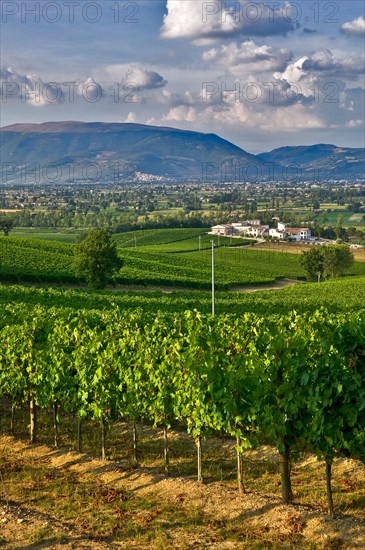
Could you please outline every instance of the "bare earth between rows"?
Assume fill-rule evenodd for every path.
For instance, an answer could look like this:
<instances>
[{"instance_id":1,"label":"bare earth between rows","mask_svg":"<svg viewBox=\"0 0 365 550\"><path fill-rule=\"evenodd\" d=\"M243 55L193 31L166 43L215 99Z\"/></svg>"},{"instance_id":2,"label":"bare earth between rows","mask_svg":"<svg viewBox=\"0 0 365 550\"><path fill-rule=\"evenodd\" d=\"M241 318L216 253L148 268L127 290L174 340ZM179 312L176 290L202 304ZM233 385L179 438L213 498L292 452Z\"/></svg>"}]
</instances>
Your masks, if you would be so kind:
<instances>
[{"instance_id":1,"label":"bare earth between rows","mask_svg":"<svg viewBox=\"0 0 365 550\"><path fill-rule=\"evenodd\" d=\"M284 541L294 525L300 529L305 548L345 548L352 549L365 547L365 521L351 516L351 512L336 519L331 519L318 508L298 505L284 506L277 497L251 493L240 496L234 488L214 483L200 485L192 478L166 477L162 472L152 468L131 469L117 462L106 462L66 449L56 449L41 445L32 445L8 436L1 436L0 441L0 472L2 459L9 451L23 459L39 460L48 470L71 471L85 479L91 478L108 487L122 488L146 499L157 499L161 502L175 503L177 507L189 509L198 517L202 514L211 517L212 522L241 520L252 528L264 529L269 533L281 533ZM107 548L155 548L155 546L137 541L103 541L92 540L72 522L53 515L52 510L41 510L25 500L11 501L6 508L6 479L0 480L0 540L9 542L0 545L8 549L39 548L69 549L74 548L102 549ZM250 548L250 543L219 540L215 542L206 530L197 525L195 530L186 530L179 526L169 529L169 548L211 548L217 549ZM62 540L53 542L49 545L45 542L38 544L25 544L33 532L39 530L43 526L49 526L55 535L59 532L64 533ZM341 468L341 474L345 477L355 469L364 468L350 459L337 462L337 468ZM311 462L318 464L313 456L307 459ZM292 546L284 543L280 548L287 548ZM257 548L273 548L270 546L257 546Z\"/></svg>"}]
</instances>

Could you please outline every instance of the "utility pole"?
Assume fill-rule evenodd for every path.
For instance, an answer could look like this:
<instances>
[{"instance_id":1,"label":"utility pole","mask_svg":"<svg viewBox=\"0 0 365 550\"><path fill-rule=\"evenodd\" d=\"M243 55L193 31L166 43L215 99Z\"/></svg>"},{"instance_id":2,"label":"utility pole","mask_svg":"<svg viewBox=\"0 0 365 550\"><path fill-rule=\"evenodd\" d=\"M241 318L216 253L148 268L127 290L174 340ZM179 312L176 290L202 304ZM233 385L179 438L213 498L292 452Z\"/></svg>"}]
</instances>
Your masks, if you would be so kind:
<instances>
[{"instance_id":1,"label":"utility pole","mask_svg":"<svg viewBox=\"0 0 365 550\"><path fill-rule=\"evenodd\" d=\"M201 236L198 237L199 243L199 251L201 251Z\"/></svg>"},{"instance_id":2,"label":"utility pole","mask_svg":"<svg viewBox=\"0 0 365 550\"><path fill-rule=\"evenodd\" d=\"M215 312L215 290L214 271L214 240L211 241L212 245L212 315L214 318Z\"/></svg>"}]
</instances>

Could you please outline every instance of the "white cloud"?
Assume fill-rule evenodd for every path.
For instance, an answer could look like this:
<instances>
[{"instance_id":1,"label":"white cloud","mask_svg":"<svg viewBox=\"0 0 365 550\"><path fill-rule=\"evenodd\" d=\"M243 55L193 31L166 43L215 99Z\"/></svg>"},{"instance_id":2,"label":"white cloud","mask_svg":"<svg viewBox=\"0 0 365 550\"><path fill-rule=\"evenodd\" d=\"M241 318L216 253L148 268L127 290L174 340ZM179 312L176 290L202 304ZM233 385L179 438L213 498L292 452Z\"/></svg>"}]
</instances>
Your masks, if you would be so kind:
<instances>
[{"instance_id":1,"label":"white cloud","mask_svg":"<svg viewBox=\"0 0 365 550\"><path fill-rule=\"evenodd\" d=\"M38 107L60 103L64 101L64 93L61 84L54 82L44 82L38 74L25 74L19 72L10 67L0 70L0 77L1 95L4 103L12 99L20 100L23 103Z\"/></svg>"},{"instance_id":2,"label":"white cloud","mask_svg":"<svg viewBox=\"0 0 365 550\"><path fill-rule=\"evenodd\" d=\"M346 124L347 127L352 128L356 128L364 126L364 120L359 119L353 120L355 119L350 119Z\"/></svg>"},{"instance_id":3,"label":"white cloud","mask_svg":"<svg viewBox=\"0 0 365 550\"><path fill-rule=\"evenodd\" d=\"M204 45L220 38L229 37L237 35L255 36L285 35L290 31L295 29L298 25L291 20L291 7L286 3L280 7L276 7L278 3L271 4L264 2L256 3L245 0L237 0L232 8L227 7L227 3L221 0L210 2L202 0L167 0L167 15L165 15L161 33L162 37L167 39L188 38L195 40L197 45Z\"/></svg>"},{"instance_id":4,"label":"white cloud","mask_svg":"<svg viewBox=\"0 0 365 550\"><path fill-rule=\"evenodd\" d=\"M282 48L276 50L270 46L257 44L252 40L247 40L240 44L234 43L223 45L219 48L213 48L204 52L202 57L204 61L216 63L228 67L231 73L235 74L243 69L246 71L263 72L268 71L283 71L292 58L292 54L289 50Z\"/></svg>"},{"instance_id":5,"label":"white cloud","mask_svg":"<svg viewBox=\"0 0 365 550\"><path fill-rule=\"evenodd\" d=\"M173 106L186 105L193 105L200 101L199 99L199 95L197 94L194 95L191 91L187 90L183 93L176 92L165 88L165 89L155 93L153 97L157 103L165 105Z\"/></svg>"},{"instance_id":6,"label":"white cloud","mask_svg":"<svg viewBox=\"0 0 365 550\"><path fill-rule=\"evenodd\" d=\"M137 118L137 116L135 112L129 112L128 115L125 120L126 123L132 123L136 122Z\"/></svg>"},{"instance_id":7,"label":"white cloud","mask_svg":"<svg viewBox=\"0 0 365 550\"><path fill-rule=\"evenodd\" d=\"M158 73L154 71L149 70L137 65L131 65L126 74L125 80L127 83L131 82L137 86L139 90L144 90L160 88L164 87L168 82Z\"/></svg>"},{"instance_id":8,"label":"white cloud","mask_svg":"<svg viewBox=\"0 0 365 550\"><path fill-rule=\"evenodd\" d=\"M114 86L116 82L122 85L120 86L134 86L136 91L140 91L158 89L166 86L167 82L158 72L148 69L137 63L133 64L113 64L100 68L95 71L100 81L109 83L108 86Z\"/></svg>"},{"instance_id":9,"label":"white cloud","mask_svg":"<svg viewBox=\"0 0 365 550\"><path fill-rule=\"evenodd\" d=\"M177 106L179 107L174 107L165 115L162 118L163 121L169 121L182 122L180 121L189 122L195 122L198 117L198 111L194 108L183 105Z\"/></svg>"},{"instance_id":10,"label":"white cloud","mask_svg":"<svg viewBox=\"0 0 365 550\"><path fill-rule=\"evenodd\" d=\"M363 16L359 16L359 17L350 22L348 22L344 23L341 27L342 32L343 32L350 35L359 36L364 36L365 32L365 19Z\"/></svg>"},{"instance_id":11,"label":"white cloud","mask_svg":"<svg viewBox=\"0 0 365 550\"><path fill-rule=\"evenodd\" d=\"M77 91L78 95L83 97L87 101L91 103L95 103L101 99L105 94L103 88L100 84L96 82L92 76L90 76L83 82L77 82Z\"/></svg>"},{"instance_id":12,"label":"white cloud","mask_svg":"<svg viewBox=\"0 0 365 550\"><path fill-rule=\"evenodd\" d=\"M255 131L272 132L293 132L298 130L323 128L325 125L322 119L314 110L299 104L291 105L284 107L273 108L269 106L262 106L259 108L253 109L247 104L240 102L225 108L208 107L203 114L203 118L214 119L217 123L226 125L232 127L236 127L240 123L244 129L255 129Z\"/></svg>"},{"instance_id":13,"label":"white cloud","mask_svg":"<svg viewBox=\"0 0 365 550\"><path fill-rule=\"evenodd\" d=\"M333 53L327 49L321 49L311 55L307 55L300 58L289 64L284 72L276 72L272 75L277 79L286 82L290 85L294 84L299 85L303 94L308 97L314 96L318 93L319 85L322 84L322 88L330 94L331 90L328 88L331 84L340 92L344 84L340 79L352 81L357 80L364 70L364 59L351 57L341 59L337 59Z\"/></svg>"}]
</instances>

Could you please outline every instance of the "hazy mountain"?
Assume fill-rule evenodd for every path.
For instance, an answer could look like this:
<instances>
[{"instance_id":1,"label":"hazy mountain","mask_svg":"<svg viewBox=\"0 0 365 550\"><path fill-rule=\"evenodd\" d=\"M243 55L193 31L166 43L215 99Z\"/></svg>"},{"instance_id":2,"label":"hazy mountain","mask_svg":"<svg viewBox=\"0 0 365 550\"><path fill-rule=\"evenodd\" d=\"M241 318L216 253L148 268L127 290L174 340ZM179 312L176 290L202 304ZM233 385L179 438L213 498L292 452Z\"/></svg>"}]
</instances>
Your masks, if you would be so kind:
<instances>
[{"instance_id":1,"label":"hazy mountain","mask_svg":"<svg viewBox=\"0 0 365 550\"><path fill-rule=\"evenodd\" d=\"M40 124L15 124L0 129L0 148L2 167L2 182L31 184L40 182L61 183L85 182L122 183L128 181L154 181L159 180L212 182L217 181L230 182L267 180L284 181L328 181L342 179L364 178L364 149L342 148L326 144L298 147L284 147L255 156L216 135L170 128L127 123L90 123L66 121Z\"/></svg>"},{"instance_id":2,"label":"hazy mountain","mask_svg":"<svg viewBox=\"0 0 365 550\"><path fill-rule=\"evenodd\" d=\"M263 173L265 166L261 160L214 134L207 134L170 128L124 123L87 123L71 122L52 122L41 124L17 124L0 129L0 136L2 163L7 163L7 181L18 181L21 175L25 176L25 170L20 167L25 164L29 173L26 178L30 184L32 174L30 172L39 163L39 176L42 181L55 181L61 177L64 182L71 173L74 179L84 180L88 178L105 181L122 181L136 179L148 179L148 174L166 179L209 181L213 180L238 181L251 173L255 175Z\"/></svg>"},{"instance_id":3,"label":"hazy mountain","mask_svg":"<svg viewBox=\"0 0 365 550\"><path fill-rule=\"evenodd\" d=\"M340 147L330 144L319 144L310 146L290 146L278 148L270 152L257 155L257 157L266 162L281 166L293 173L298 169L300 170L303 178L320 180L365 178L365 149Z\"/></svg>"}]
</instances>

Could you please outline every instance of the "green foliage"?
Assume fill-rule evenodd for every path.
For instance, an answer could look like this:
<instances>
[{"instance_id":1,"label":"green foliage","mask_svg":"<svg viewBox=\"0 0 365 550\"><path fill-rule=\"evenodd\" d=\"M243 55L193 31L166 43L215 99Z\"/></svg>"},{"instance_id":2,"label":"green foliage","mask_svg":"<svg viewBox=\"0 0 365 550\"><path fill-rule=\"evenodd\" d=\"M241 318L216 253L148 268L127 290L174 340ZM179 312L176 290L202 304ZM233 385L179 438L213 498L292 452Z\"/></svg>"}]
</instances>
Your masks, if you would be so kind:
<instances>
[{"instance_id":1,"label":"green foliage","mask_svg":"<svg viewBox=\"0 0 365 550\"><path fill-rule=\"evenodd\" d=\"M310 280L313 279L318 278L318 282L319 281L324 271L324 256L323 252L321 248L312 248L310 251L304 252L300 259L300 262L307 274L307 278Z\"/></svg>"},{"instance_id":2,"label":"green foliage","mask_svg":"<svg viewBox=\"0 0 365 550\"><path fill-rule=\"evenodd\" d=\"M210 247L202 240L202 250L198 251L198 237L158 245L123 248L122 254L124 262L121 274L114 277L115 282L123 284L160 285L206 289L211 288L211 256ZM20 282L27 281L68 283L81 282L80 278L75 275L73 257L76 246L66 243L32 239L10 238L0 237L0 280ZM259 250L254 247L233 248L222 246L215 249L216 290L224 290L238 285L268 283L273 282L278 278L304 278L305 270L300 264L300 256L283 252ZM364 263L357 262L345 272L353 274L364 274ZM189 248L185 251L179 247L185 245ZM195 249L191 252L192 243L190 239L194 242ZM168 238L178 238L176 233Z\"/></svg>"},{"instance_id":3,"label":"green foliage","mask_svg":"<svg viewBox=\"0 0 365 550\"><path fill-rule=\"evenodd\" d=\"M336 456L354 456L364 461L365 395L365 316L363 311L350 315L331 315L323 309L310 314L300 314L266 317L251 314L214 318L190 311L174 316L160 314L157 319L140 311L130 313L60 310L37 307L26 311L20 306L4 306L0 318L0 380L1 396L24 402L31 391L38 406L49 407L51 403L58 402L66 409L91 419L111 421L118 416L131 420L146 419L157 425L169 426L173 420L179 420L195 436L220 431L229 435L240 436L246 446L254 442L257 436L275 444L281 453L285 447L295 450L311 448L319 455L331 459Z\"/></svg>"},{"instance_id":4,"label":"green foliage","mask_svg":"<svg viewBox=\"0 0 365 550\"><path fill-rule=\"evenodd\" d=\"M96 289L100 289L105 287L108 279L119 271L123 265L123 261L118 255L116 243L111 238L107 231L103 229L94 229L76 246L75 257L75 270L78 276L84 276L89 286Z\"/></svg>"},{"instance_id":5,"label":"green foliage","mask_svg":"<svg viewBox=\"0 0 365 550\"><path fill-rule=\"evenodd\" d=\"M68 282L79 282L73 271L73 264L74 246L65 243L42 241L43 240L15 238L11 236L7 238L0 236L0 276L3 280L12 281L34 281L39 282L43 281Z\"/></svg>"},{"instance_id":6,"label":"green foliage","mask_svg":"<svg viewBox=\"0 0 365 550\"><path fill-rule=\"evenodd\" d=\"M118 308L122 311L140 309L146 313L157 314L157 312L176 313L196 309L205 314L211 312L211 296L209 291L176 291L172 292L150 291L119 292L76 289L0 285L0 301L1 305L20 303L26 312L29 306L40 304L47 309L51 307L96 310L109 310ZM235 292L217 292L216 297L216 315L232 313L241 315L248 311L263 315L276 313L285 314L293 310L302 313L315 311L320 303L330 312L351 312L363 307L365 277L352 277L345 279L332 279L321 284L311 283L290 286L276 291L264 290L251 293Z\"/></svg>"},{"instance_id":7,"label":"green foliage","mask_svg":"<svg viewBox=\"0 0 365 550\"><path fill-rule=\"evenodd\" d=\"M338 277L342 275L347 270L351 267L354 261L354 257L352 253L349 248L345 245L337 245L333 246L324 248L324 265L325 273L332 277Z\"/></svg>"},{"instance_id":8,"label":"green foliage","mask_svg":"<svg viewBox=\"0 0 365 550\"><path fill-rule=\"evenodd\" d=\"M8 218L0 218L0 231L3 231L4 235L7 236L8 236L13 227L14 224L12 219Z\"/></svg>"},{"instance_id":9,"label":"green foliage","mask_svg":"<svg viewBox=\"0 0 365 550\"><path fill-rule=\"evenodd\" d=\"M103 426L120 417L135 422L142 419L167 428L176 420L200 442L201 437L214 433L237 437L239 451L259 440L274 444L281 455L283 502L291 501L290 458L292 451L312 450L329 465L337 456L348 456L365 461L365 311L331 315L324 308L309 314L265 315L222 316L213 318L192 310L176 315L159 314L157 318L139 311L122 313L118 310L107 312L47 309L39 306L26 310L19 305L4 307L0 314L0 398L11 398L13 402L26 402L28 395L36 405L45 408L55 403L83 418L101 421Z\"/></svg>"},{"instance_id":10,"label":"green foliage","mask_svg":"<svg viewBox=\"0 0 365 550\"><path fill-rule=\"evenodd\" d=\"M306 271L308 279L312 279L318 276L318 281L324 272L328 277L338 277L344 274L354 263L354 257L350 249L345 245L336 245L316 248L304 253L300 260L301 264Z\"/></svg>"}]
</instances>

